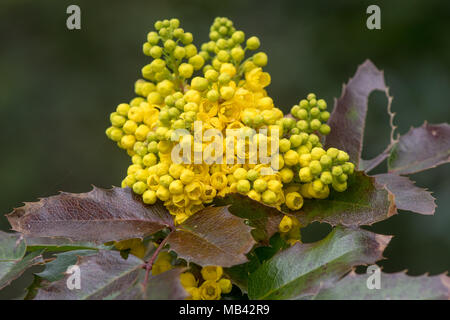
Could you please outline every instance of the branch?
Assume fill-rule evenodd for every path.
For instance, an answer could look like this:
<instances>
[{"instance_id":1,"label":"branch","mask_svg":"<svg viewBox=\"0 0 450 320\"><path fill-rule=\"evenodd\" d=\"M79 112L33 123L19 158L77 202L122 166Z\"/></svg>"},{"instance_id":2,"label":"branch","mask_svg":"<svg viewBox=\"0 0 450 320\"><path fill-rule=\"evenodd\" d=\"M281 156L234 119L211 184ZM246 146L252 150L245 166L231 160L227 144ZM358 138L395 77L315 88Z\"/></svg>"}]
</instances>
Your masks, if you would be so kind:
<instances>
[{"instance_id":1,"label":"branch","mask_svg":"<svg viewBox=\"0 0 450 320\"><path fill-rule=\"evenodd\" d=\"M159 253L163 248L167 242L168 239L170 234L174 231L172 230L162 241L157 248L151 257L144 266L146 270L145 276L143 284L144 291L144 293L148 282L149 276L149 274L152 269L154 263Z\"/></svg>"}]
</instances>

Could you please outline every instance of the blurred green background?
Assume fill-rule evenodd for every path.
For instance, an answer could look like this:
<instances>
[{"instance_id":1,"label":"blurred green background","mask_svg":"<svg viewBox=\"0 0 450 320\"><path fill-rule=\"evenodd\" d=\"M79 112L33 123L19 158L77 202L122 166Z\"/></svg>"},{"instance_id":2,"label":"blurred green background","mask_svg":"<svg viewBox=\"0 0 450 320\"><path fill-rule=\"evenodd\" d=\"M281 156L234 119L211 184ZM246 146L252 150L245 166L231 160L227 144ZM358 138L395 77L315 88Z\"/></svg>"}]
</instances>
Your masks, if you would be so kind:
<instances>
[{"instance_id":1,"label":"blurred green background","mask_svg":"<svg viewBox=\"0 0 450 320\"><path fill-rule=\"evenodd\" d=\"M119 103L129 101L133 96L133 86L148 58L141 53L142 44L157 19L179 17L184 29L193 33L197 45L207 40L210 25L216 16L227 16L233 20L237 29L244 30L246 34L260 37L263 49L269 56L268 70L273 78L268 91L277 105L286 111L310 92L315 92L332 106L334 97L340 96L342 86L366 58L370 58L384 73L394 99L393 108L397 115L398 132L403 134L412 126L420 126L425 119L432 123L450 122L450 1L344 1L224 1L199 0L181 1L88 1L42 0L36 1L2 0L0 4L0 178L0 229L8 230L9 226L3 215L22 203L55 194L59 191L84 192L91 190L91 184L103 187L119 185L128 164L128 156L106 138L104 132L108 124L109 115ZM450 271L450 184L449 165L412 176L419 186L426 187L433 191L438 206L435 216L425 216L404 212L369 229L395 236L385 253L387 260L381 263L385 271L392 272L407 269L413 276L427 272L434 274ZM365 158L373 157L383 150L389 140L388 119L385 110L386 100L380 92L371 96L364 150ZM81 7L82 30L69 31L66 27L66 7L74 3ZM367 30L366 25L366 7L377 3L381 8L382 30ZM10 289L0 294L1 298L18 296L32 277L28 276L15 282ZM325 226L315 226L306 233L311 238Z\"/></svg>"}]
</instances>

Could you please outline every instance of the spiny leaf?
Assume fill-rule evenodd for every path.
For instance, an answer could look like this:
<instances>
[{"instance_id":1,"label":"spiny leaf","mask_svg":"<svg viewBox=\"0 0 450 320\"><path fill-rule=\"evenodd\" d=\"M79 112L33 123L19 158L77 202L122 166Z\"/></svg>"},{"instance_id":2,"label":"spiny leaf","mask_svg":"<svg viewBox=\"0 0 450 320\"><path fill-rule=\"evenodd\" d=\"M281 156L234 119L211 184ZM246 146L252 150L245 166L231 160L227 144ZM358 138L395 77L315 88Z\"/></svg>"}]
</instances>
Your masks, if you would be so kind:
<instances>
[{"instance_id":1,"label":"spiny leaf","mask_svg":"<svg viewBox=\"0 0 450 320\"><path fill-rule=\"evenodd\" d=\"M255 243L254 239L251 235L251 228L244 223L244 220L231 214L228 207L208 207L192 216L168 236L168 243L173 250L183 259L194 262L202 266L209 265L219 265L225 267L229 267L249 261L244 254L249 252Z\"/></svg>"},{"instance_id":2,"label":"spiny leaf","mask_svg":"<svg viewBox=\"0 0 450 320\"><path fill-rule=\"evenodd\" d=\"M98 252L95 250L71 250L73 251L63 252L55 255L56 259L47 263L44 270L36 275L42 278L51 282L59 280L63 278L69 266L77 264L78 258L81 256L87 256L96 254Z\"/></svg>"},{"instance_id":3,"label":"spiny leaf","mask_svg":"<svg viewBox=\"0 0 450 320\"><path fill-rule=\"evenodd\" d=\"M130 188L124 189L115 187L107 190L94 187L91 192L80 194L64 193L42 199L38 202L28 203L24 206L16 209L7 217L14 230L18 231L33 237L64 237L72 240L89 241L99 241L104 242L146 236L173 224L173 219L163 205L158 203L152 206L147 206L142 203L138 196L134 195Z\"/></svg>"},{"instance_id":4,"label":"spiny leaf","mask_svg":"<svg viewBox=\"0 0 450 320\"><path fill-rule=\"evenodd\" d=\"M393 193L395 197L395 203L398 209L410 211L426 215L430 215L434 214L436 206L434 198L429 191L415 186L413 181L408 178L394 174L381 174L373 176L379 184L386 185L387 189Z\"/></svg>"},{"instance_id":5,"label":"spiny leaf","mask_svg":"<svg viewBox=\"0 0 450 320\"><path fill-rule=\"evenodd\" d=\"M254 239L268 245L269 240L278 230L279 224L284 215L282 212L273 207L267 206L257 201L253 200L247 196L236 193L229 194L225 197L216 199L215 204L219 206L230 205L229 211L234 215L239 217L248 221L249 226L253 227L252 234Z\"/></svg>"},{"instance_id":6,"label":"spiny leaf","mask_svg":"<svg viewBox=\"0 0 450 320\"><path fill-rule=\"evenodd\" d=\"M368 108L368 99L371 92L378 90L385 92L388 99L388 112L391 118L390 120L392 129L391 136L391 143L393 140L393 136L395 128L393 121L394 114L390 112L390 107L392 99L389 95L388 90L385 84L383 72L377 69L375 65L370 60L366 60L363 64L359 66L353 78L350 79L347 85L344 85L341 97L335 101L335 106L330 117L329 123L332 133L326 137L326 147L335 147L346 151L349 155L351 160L358 169L361 156L366 117Z\"/></svg>"},{"instance_id":7,"label":"spiny leaf","mask_svg":"<svg viewBox=\"0 0 450 320\"><path fill-rule=\"evenodd\" d=\"M404 273L393 273L395 274L380 273L380 289L368 289L367 282L369 275L352 272L330 288L322 290L314 299L320 300L413 300L421 300L450 299L450 278L445 274L434 276L410 276Z\"/></svg>"},{"instance_id":8,"label":"spiny leaf","mask_svg":"<svg viewBox=\"0 0 450 320\"><path fill-rule=\"evenodd\" d=\"M303 226L315 221L324 222L334 225L354 226L369 225L386 219L397 213L393 194L383 186L377 183L375 178L367 176L364 172L356 172L348 178L348 189L344 192L338 192L332 191L327 199L306 199L301 210L292 214L297 217Z\"/></svg>"},{"instance_id":9,"label":"spiny leaf","mask_svg":"<svg viewBox=\"0 0 450 320\"><path fill-rule=\"evenodd\" d=\"M378 235L365 230L337 227L324 239L315 243L303 244L298 243L290 248L282 251L269 260L265 262L253 273L249 275L248 288L249 299L298 299L317 294L321 287L330 285L336 281L355 266L365 264L370 264L382 258L382 253L390 240L391 236Z\"/></svg>"},{"instance_id":10,"label":"spiny leaf","mask_svg":"<svg viewBox=\"0 0 450 320\"><path fill-rule=\"evenodd\" d=\"M43 288L38 291L35 299L42 300L52 300L56 299L60 300L91 299L96 300L105 298L116 292L124 292L131 287L139 276L139 272L143 272L142 267L143 261L135 257L130 255L127 260L122 259L119 252L115 251L107 251L101 250L95 255L79 257L77 265L80 271L80 289L76 289L70 290L67 285L67 280L72 275L66 274L64 278L58 281L50 283L42 281Z\"/></svg>"},{"instance_id":11,"label":"spiny leaf","mask_svg":"<svg viewBox=\"0 0 450 320\"><path fill-rule=\"evenodd\" d=\"M433 125L426 122L420 127L416 128L411 128L408 133L400 137L399 141L394 146L389 157L388 162L389 172L403 175L410 174L430 169L442 164L450 162L450 125L446 123Z\"/></svg>"}]
</instances>

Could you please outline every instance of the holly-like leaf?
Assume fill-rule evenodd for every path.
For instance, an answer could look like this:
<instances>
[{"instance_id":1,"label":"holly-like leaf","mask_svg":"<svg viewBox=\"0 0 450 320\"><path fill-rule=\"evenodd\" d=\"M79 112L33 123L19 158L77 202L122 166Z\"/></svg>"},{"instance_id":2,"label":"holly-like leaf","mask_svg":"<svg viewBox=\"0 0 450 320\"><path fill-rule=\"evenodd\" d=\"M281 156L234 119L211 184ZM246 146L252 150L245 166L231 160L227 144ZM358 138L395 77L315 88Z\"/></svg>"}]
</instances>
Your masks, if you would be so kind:
<instances>
[{"instance_id":1,"label":"holly-like leaf","mask_svg":"<svg viewBox=\"0 0 450 320\"><path fill-rule=\"evenodd\" d=\"M401 176L394 174L381 174L373 176L379 184L386 185L387 189L395 195L395 203L398 209L410 211L426 215L430 215L434 214L436 206L434 198L429 191L415 186L413 181L412 181L407 177Z\"/></svg>"},{"instance_id":2,"label":"holly-like leaf","mask_svg":"<svg viewBox=\"0 0 450 320\"><path fill-rule=\"evenodd\" d=\"M73 250L71 251L64 252L54 255L56 256L55 260L49 262L45 265L45 269L41 272L36 274L38 276L42 278L51 282L59 280L63 278L69 266L77 264L79 257L93 255L98 252L95 250Z\"/></svg>"},{"instance_id":3,"label":"holly-like leaf","mask_svg":"<svg viewBox=\"0 0 450 320\"><path fill-rule=\"evenodd\" d=\"M168 236L168 243L171 249L175 251L179 256L187 261L192 261L202 266L209 265L219 265L225 267L229 267L249 261L245 255L249 252L255 243L251 233L251 227L245 224L244 220L231 214L228 207L208 207L192 216Z\"/></svg>"},{"instance_id":4,"label":"holly-like leaf","mask_svg":"<svg viewBox=\"0 0 450 320\"><path fill-rule=\"evenodd\" d=\"M330 288L322 290L314 299L320 300L421 300L450 299L450 278L444 274L435 276L410 276L404 273L393 273L395 274L380 273L380 289L369 289L367 283L369 275L365 274L358 274L352 272Z\"/></svg>"},{"instance_id":5,"label":"holly-like leaf","mask_svg":"<svg viewBox=\"0 0 450 320\"><path fill-rule=\"evenodd\" d=\"M386 219L397 213L396 207L394 201L394 195L382 185L376 182L375 178L367 176L364 172L356 172L348 178L348 189L344 192L340 192L332 191L327 199L305 199L304 204L301 210L292 214L297 217L303 226L315 221L324 222L334 225L354 226L369 225Z\"/></svg>"},{"instance_id":6,"label":"holly-like leaf","mask_svg":"<svg viewBox=\"0 0 450 320\"><path fill-rule=\"evenodd\" d=\"M317 294L322 287L327 287L338 280L355 266L360 265L371 264L382 258L382 253L392 237L372 233L368 231L357 229L349 229L337 227L324 239L314 243L302 244L298 243L288 249L281 251L269 260L263 263L255 272L250 274L248 284L248 294L250 299L298 299Z\"/></svg>"},{"instance_id":7,"label":"holly-like leaf","mask_svg":"<svg viewBox=\"0 0 450 320\"><path fill-rule=\"evenodd\" d=\"M18 231L33 237L63 237L73 240L106 242L146 236L173 224L173 219L163 205L159 203L151 206L144 205L140 199L129 188L125 189L115 187L107 190L94 187L91 192L80 194L64 193L42 199L38 202L28 203L24 206L16 209L7 217L14 230Z\"/></svg>"},{"instance_id":8,"label":"holly-like leaf","mask_svg":"<svg viewBox=\"0 0 450 320\"><path fill-rule=\"evenodd\" d=\"M409 132L402 136L392 149L391 153L388 160L388 166L389 172L403 175L410 174L430 169L442 164L450 162L450 125L446 123L433 125L426 122L420 127L416 128L411 128Z\"/></svg>"},{"instance_id":9,"label":"holly-like leaf","mask_svg":"<svg viewBox=\"0 0 450 320\"><path fill-rule=\"evenodd\" d=\"M368 108L368 102L369 96L373 91L378 90L385 92L388 99L388 112L390 116L391 131L391 142L392 144L395 127L393 123L394 114L390 111L390 107L392 99L389 95L385 82L383 72L377 69L375 65L367 59L363 64L359 66L356 73L343 88L341 97L335 101L335 105L328 123L330 125L332 134L326 136L326 147L335 147L346 151L350 157L350 161L354 163L358 169L361 156L366 117Z\"/></svg>"},{"instance_id":10,"label":"holly-like leaf","mask_svg":"<svg viewBox=\"0 0 450 320\"><path fill-rule=\"evenodd\" d=\"M26 245L22 235L15 233L7 233L0 230L0 289L1 289L8 285L22 274L25 270L42 261L41 251L37 251L26 256L25 257L26 249Z\"/></svg>"},{"instance_id":11,"label":"holly-like leaf","mask_svg":"<svg viewBox=\"0 0 450 320\"><path fill-rule=\"evenodd\" d=\"M215 204L219 206L230 205L229 210L232 214L248 221L249 226L253 227L252 234L254 238L264 244L268 244L269 240L278 230L279 224L284 215L282 212L273 207L267 206L244 195L236 193L229 194L225 197L216 199Z\"/></svg>"}]
</instances>

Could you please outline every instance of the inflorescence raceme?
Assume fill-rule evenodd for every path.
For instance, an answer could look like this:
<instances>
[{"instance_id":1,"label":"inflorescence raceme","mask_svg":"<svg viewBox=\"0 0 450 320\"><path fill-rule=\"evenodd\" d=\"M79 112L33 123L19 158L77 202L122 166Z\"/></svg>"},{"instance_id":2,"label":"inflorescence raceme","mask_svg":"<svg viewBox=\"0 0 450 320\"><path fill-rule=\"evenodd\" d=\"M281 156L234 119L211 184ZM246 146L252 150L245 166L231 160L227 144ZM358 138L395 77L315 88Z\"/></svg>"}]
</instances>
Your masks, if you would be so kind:
<instances>
[{"instance_id":1,"label":"inflorescence raceme","mask_svg":"<svg viewBox=\"0 0 450 320\"><path fill-rule=\"evenodd\" d=\"M193 44L193 35L183 30L178 19L159 21L155 23L155 31L149 32L143 47L144 54L152 58L151 62L142 68L142 78L135 82L135 92L137 96L128 103L121 103L110 116L111 126L106 131L107 136L125 150L132 159L121 187L130 187L137 194L141 195L144 203L153 204L159 199L163 202L179 225L218 196L222 197L230 193L241 193L255 200L279 209L285 206L291 210L298 210L302 208L304 198L324 199L328 197L331 188L338 192L347 190L347 178L355 171L347 153L335 148L324 149L320 138L331 133L327 121L330 117L326 102L312 93L292 107L290 115L285 116L264 89L272 82L269 73L262 71L269 61L264 51L257 52L260 46L259 38L253 36L246 39L244 32L235 29L232 22L226 18L216 18L210 30L210 41L201 45L200 50ZM196 136L205 134L208 129L214 129L225 136L228 129L236 130L246 137L243 149L232 147L232 164L227 155L218 153L216 139L197 141ZM193 145L192 157L195 150L206 151L212 148L216 163L210 163L205 159L199 163L176 162L173 158L173 149ZM286 216L280 224L280 232L287 233L299 223ZM249 161L253 153L269 155L272 162ZM219 142L228 153L230 148L226 142ZM202 122L201 130L197 130L195 123ZM273 144L278 147L276 153L271 152ZM184 130L188 134L178 135L179 130Z\"/></svg>"}]
</instances>

